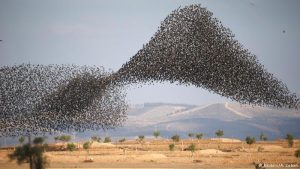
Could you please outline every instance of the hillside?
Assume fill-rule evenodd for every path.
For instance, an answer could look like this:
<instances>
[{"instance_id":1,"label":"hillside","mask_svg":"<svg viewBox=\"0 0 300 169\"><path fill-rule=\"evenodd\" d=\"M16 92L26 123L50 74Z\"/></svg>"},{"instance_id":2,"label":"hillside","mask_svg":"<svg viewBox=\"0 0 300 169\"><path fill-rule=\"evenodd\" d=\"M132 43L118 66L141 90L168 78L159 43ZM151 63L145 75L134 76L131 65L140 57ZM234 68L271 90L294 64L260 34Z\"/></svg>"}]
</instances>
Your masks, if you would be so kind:
<instances>
[{"instance_id":1,"label":"hillside","mask_svg":"<svg viewBox=\"0 0 300 169\"><path fill-rule=\"evenodd\" d=\"M134 105L129 108L128 113L128 118L123 126L112 130L105 131L90 131L75 134L75 140L81 140L86 139L93 135L101 135L99 137L110 136L114 139L117 139L125 137L129 138L133 138L139 135L144 135L147 137L152 137L153 131L158 130L160 131L162 136L167 138L177 133L181 135L181 137L186 138L188 132L202 132L206 138L215 136L214 134L216 130L220 129L224 130L224 137L234 138L238 138L242 140L247 136L254 136L258 139L260 134L263 132L267 135L269 139L276 139L283 138L288 133L292 133L296 138L300 138L300 111L294 111L286 109L274 109L267 107L262 107L247 105L242 105L235 103L220 103L205 105L189 105L181 104L159 103L146 103L142 105ZM5 141L4 138L0 138L0 145L9 145L17 143L17 139L7 138Z\"/></svg>"},{"instance_id":2,"label":"hillside","mask_svg":"<svg viewBox=\"0 0 300 169\"><path fill-rule=\"evenodd\" d=\"M269 139L276 139L284 137L287 133L291 133L297 137L300 136L300 112L286 109L273 109L269 107L262 107L247 105L242 105L234 103L220 103L205 105L189 105L179 104L157 103L146 103L142 105L131 106L131 107L128 113L128 119L124 126L116 129L107 131L104 135L108 135L118 137L133 137L140 135L152 136L153 130L160 130L163 137L169 137L174 134L177 133L186 138L188 132L203 132L205 137L215 137L214 132L219 129L223 129L226 137L233 137L243 139L249 135L258 137L262 132L268 135Z\"/></svg>"}]
</instances>

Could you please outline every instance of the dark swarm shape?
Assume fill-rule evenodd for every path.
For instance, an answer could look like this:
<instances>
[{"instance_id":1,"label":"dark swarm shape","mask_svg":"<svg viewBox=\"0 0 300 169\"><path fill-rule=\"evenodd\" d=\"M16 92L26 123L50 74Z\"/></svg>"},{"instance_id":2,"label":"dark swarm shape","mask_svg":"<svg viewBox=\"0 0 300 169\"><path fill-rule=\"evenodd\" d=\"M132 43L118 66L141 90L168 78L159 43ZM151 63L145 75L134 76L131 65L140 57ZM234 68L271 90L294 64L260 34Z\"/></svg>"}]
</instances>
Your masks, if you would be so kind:
<instances>
[{"instance_id":1,"label":"dark swarm shape","mask_svg":"<svg viewBox=\"0 0 300 169\"><path fill-rule=\"evenodd\" d=\"M251 53L239 43L229 29L224 27L219 20L213 17L213 13L204 8L199 5L191 5L174 11L162 22L160 27L148 43L131 58L129 62L125 63L118 72L119 80L125 83L145 83L169 81L170 83L174 83L186 85L192 85L203 88L241 103L246 103L258 105L272 106L280 108L299 108L299 98L294 94L289 91L285 84L280 81L265 69L258 61L255 55Z\"/></svg>"},{"instance_id":2,"label":"dark swarm shape","mask_svg":"<svg viewBox=\"0 0 300 169\"><path fill-rule=\"evenodd\" d=\"M0 68L0 90L1 94L0 101L0 136L36 135L47 133L56 133L62 131L69 131L73 130L80 131L84 131L90 129L109 129L121 125L126 116L127 105L125 101L125 95L121 92L121 88L106 80L111 75L100 68L94 67L62 65L36 65L24 64L22 65L7 67L7 66Z\"/></svg>"}]
</instances>

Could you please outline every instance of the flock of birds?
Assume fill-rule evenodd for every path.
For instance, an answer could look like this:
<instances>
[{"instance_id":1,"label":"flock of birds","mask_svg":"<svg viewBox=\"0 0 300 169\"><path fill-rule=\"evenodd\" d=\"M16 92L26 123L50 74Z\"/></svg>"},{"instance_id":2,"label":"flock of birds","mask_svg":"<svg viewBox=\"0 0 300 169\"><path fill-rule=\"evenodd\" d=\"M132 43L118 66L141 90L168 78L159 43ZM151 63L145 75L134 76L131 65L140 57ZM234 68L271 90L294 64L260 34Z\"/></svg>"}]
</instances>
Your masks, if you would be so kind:
<instances>
[{"instance_id":1,"label":"flock of birds","mask_svg":"<svg viewBox=\"0 0 300 169\"><path fill-rule=\"evenodd\" d=\"M146 45L116 72L106 72L103 68L82 66L58 65L35 65L25 64L14 66L5 66L0 68L0 136L12 136L51 133L74 130L79 131L99 129L107 129L122 125L126 118L127 105L125 99L126 95L122 92L124 86L139 83L147 83L167 81L181 85L192 85L203 88L241 103L246 103L264 106L273 106L279 108L299 108L299 98L288 90L285 84L266 71L264 67L258 62L257 58L236 41L233 34L216 19L212 17L212 13L199 5L191 5L174 11L162 22L160 28Z\"/></svg>"},{"instance_id":2,"label":"flock of birds","mask_svg":"<svg viewBox=\"0 0 300 169\"><path fill-rule=\"evenodd\" d=\"M47 133L53 134L65 131L83 131L89 129L95 130L100 129L108 129L122 124L126 118L127 103L125 101L125 94L122 93L121 87L105 82L111 73L105 72L103 68L82 66L62 65L37 65L23 64L15 66L0 68L0 79L1 83L0 88L1 95L0 100L0 136L39 135Z\"/></svg>"}]
</instances>

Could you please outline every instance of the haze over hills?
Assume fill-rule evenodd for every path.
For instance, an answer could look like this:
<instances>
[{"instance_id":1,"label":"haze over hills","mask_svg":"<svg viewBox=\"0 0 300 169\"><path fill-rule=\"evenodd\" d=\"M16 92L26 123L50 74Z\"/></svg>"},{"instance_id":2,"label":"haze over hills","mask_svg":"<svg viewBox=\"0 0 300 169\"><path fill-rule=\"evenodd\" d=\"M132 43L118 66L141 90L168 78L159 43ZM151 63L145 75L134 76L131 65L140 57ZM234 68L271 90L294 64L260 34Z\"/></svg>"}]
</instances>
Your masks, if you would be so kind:
<instances>
[{"instance_id":1,"label":"haze over hills","mask_svg":"<svg viewBox=\"0 0 300 169\"><path fill-rule=\"evenodd\" d=\"M181 104L159 103L146 103L142 105L131 105L128 111L128 118L123 127L120 127L113 130L109 130L105 132L101 131L90 131L82 133L76 133L76 140L88 139L91 135L100 135L100 137L109 136L116 139L125 137L128 138L133 138L139 135L144 135L147 137L152 137L153 131L158 130L161 132L161 136L168 138L177 133L182 137L187 137L187 132L199 132L204 133L204 138L215 137L215 131L219 129L224 130L224 137L237 138L244 140L246 136L254 136L258 139L260 134L263 132L267 135L269 139L275 139L284 138L288 132L292 134L298 139L300 136L300 111L284 109L275 109L268 107L261 107L249 105L243 105L236 103L219 103L204 105L191 105ZM3 138L1 142L3 145Z\"/></svg>"}]
</instances>

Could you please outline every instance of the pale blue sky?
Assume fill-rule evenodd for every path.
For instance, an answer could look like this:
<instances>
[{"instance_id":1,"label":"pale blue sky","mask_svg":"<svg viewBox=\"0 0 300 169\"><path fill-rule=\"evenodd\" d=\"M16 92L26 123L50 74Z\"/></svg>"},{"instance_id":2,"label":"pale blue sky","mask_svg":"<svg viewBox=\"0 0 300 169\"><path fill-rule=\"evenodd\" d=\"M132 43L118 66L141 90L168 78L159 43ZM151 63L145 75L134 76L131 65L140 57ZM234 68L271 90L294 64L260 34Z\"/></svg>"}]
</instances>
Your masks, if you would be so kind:
<instances>
[{"instance_id":1,"label":"pale blue sky","mask_svg":"<svg viewBox=\"0 0 300 169\"><path fill-rule=\"evenodd\" d=\"M257 56L261 63L273 74L288 85L291 91L300 94L300 64L300 1L294 0L266 0L262 1L252 0L237 0L221 1L205 0L201 1L175 0L129 0L102 0L50 0L46 1L38 0L0 0L0 39L4 40L0 44L0 66L25 63L40 64L69 64L102 66L116 71L121 65L127 61L146 43L156 31L162 20L173 10L181 6L192 4L200 4L212 11L217 18L236 35L236 39ZM227 99L199 88L171 85L167 83L140 87L134 86L127 90L129 103L160 102L202 104L228 101Z\"/></svg>"}]
</instances>

